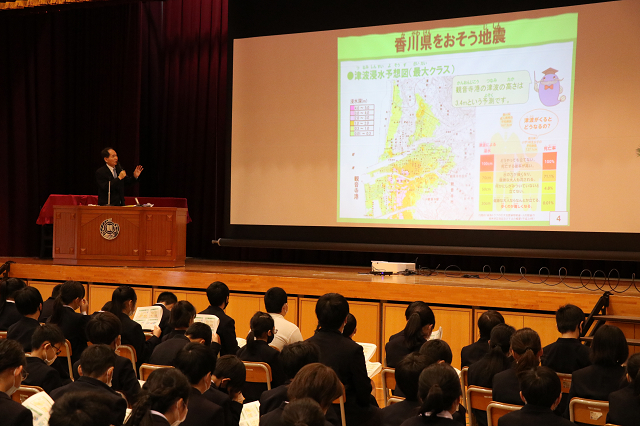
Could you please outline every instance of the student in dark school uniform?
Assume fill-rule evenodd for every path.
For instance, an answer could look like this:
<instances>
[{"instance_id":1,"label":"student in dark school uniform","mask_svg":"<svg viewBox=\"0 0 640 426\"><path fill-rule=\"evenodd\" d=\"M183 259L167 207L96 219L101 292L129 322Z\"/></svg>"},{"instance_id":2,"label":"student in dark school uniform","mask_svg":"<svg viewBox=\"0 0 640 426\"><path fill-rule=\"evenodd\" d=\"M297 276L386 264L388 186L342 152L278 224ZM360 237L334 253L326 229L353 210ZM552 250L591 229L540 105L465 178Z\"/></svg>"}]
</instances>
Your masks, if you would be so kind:
<instances>
[{"instance_id":1,"label":"student in dark school uniform","mask_svg":"<svg viewBox=\"0 0 640 426\"><path fill-rule=\"evenodd\" d=\"M626 378L629 383L626 387L609 394L609 411L606 420L607 423L615 424L621 426L636 426L640 418L640 352L630 356L627 362L627 371Z\"/></svg>"},{"instance_id":2,"label":"student in dark school uniform","mask_svg":"<svg viewBox=\"0 0 640 426\"><path fill-rule=\"evenodd\" d=\"M432 311L426 303L419 301L411 303L405 311L405 315L407 322L405 328L401 331L391 336L385 347L386 359L386 365L391 368L395 368L399 361L411 352L418 351L423 343L427 341L435 326L435 317Z\"/></svg>"},{"instance_id":3,"label":"student in dark school uniform","mask_svg":"<svg viewBox=\"0 0 640 426\"><path fill-rule=\"evenodd\" d=\"M22 382L26 385L40 387L49 394L54 390L66 384L70 383L71 379L63 379L58 371L51 366L56 359L66 341L61 331L56 325L50 324L44 325L39 325L33 332L31 345L33 349L27 359L26 371L28 372L28 377Z\"/></svg>"},{"instance_id":4,"label":"student in dark school uniform","mask_svg":"<svg viewBox=\"0 0 640 426\"><path fill-rule=\"evenodd\" d=\"M492 310L488 310L480 316L477 323L480 335L479 340L461 349L461 368L471 365L479 360L490 351L490 347L489 343L491 331L496 325L505 323L503 316L498 311Z\"/></svg>"},{"instance_id":5,"label":"student in dark school uniform","mask_svg":"<svg viewBox=\"0 0 640 426\"><path fill-rule=\"evenodd\" d=\"M40 292L34 287L25 287L14 294L15 305L22 318L11 326L9 328L7 334L8 339L16 340L23 345L25 352L31 352L31 338L34 330L40 326L39 318L42 308L43 301Z\"/></svg>"},{"instance_id":6,"label":"student in dark school uniform","mask_svg":"<svg viewBox=\"0 0 640 426\"><path fill-rule=\"evenodd\" d=\"M11 395L19 388L22 381L26 374L24 370L26 363L25 355L20 344L14 340L4 339L0 341L0 414L3 426L33 426L33 420L31 411L19 403L12 400Z\"/></svg>"},{"instance_id":7,"label":"student in dark school uniform","mask_svg":"<svg viewBox=\"0 0 640 426\"><path fill-rule=\"evenodd\" d=\"M16 292L26 287L26 285L24 281L18 278L10 278L6 279L0 280L0 331L7 331L11 325L19 321L22 317L15 305L14 297Z\"/></svg>"},{"instance_id":8,"label":"student in dark school uniform","mask_svg":"<svg viewBox=\"0 0 640 426\"><path fill-rule=\"evenodd\" d=\"M80 282L74 281L67 281L61 286L60 293L55 301L52 315L48 318L47 322L58 326L62 331L66 339L70 341L72 353L71 359L72 363L80 359L82 353L87 347L87 340L84 329L90 318L87 314L88 303L85 297L85 288ZM80 313L75 311L79 309Z\"/></svg>"}]
</instances>

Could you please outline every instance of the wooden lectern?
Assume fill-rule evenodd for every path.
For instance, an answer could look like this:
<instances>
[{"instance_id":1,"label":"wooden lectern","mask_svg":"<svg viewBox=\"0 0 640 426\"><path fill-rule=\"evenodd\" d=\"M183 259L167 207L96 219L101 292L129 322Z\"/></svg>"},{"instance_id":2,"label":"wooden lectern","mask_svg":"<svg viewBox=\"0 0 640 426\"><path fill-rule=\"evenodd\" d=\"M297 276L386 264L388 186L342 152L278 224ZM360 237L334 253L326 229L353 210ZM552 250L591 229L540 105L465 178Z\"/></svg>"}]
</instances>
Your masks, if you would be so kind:
<instances>
[{"instance_id":1,"label":"wooden lectern","mask_svg":"<svg viewBox=\"0 0 640 426\"><path fill-rule=\"evenodd\" d=\"M171 207L122 207L100 206L54 206L53 264L73 265L116 266L169 267L185 266L186 254L186 239L187 209Z\"/></svg>"}]
</instances>

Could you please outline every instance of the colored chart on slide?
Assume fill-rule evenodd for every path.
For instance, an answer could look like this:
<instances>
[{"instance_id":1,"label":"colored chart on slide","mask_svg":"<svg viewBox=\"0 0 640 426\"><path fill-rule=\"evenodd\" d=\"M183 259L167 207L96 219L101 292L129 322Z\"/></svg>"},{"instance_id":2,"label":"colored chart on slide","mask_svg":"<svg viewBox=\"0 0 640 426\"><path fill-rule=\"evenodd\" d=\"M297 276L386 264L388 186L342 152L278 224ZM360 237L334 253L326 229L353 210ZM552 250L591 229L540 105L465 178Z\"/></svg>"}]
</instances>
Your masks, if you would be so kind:
<instances>
[{"instance_id":1,"label":"colored chart on slide","mask_svg":"<svg viewBox=\"0 0 640 426\"><path fill-rule=\"evenodd\" d=\"M339 144L338 221L344 222L508 226L565 226L569 224L570 163L574 64L578 14L563 14L544 18L505 22L488 22L482 25L424 30L418 28L410 33L375 34L338 39L339 90Z\"/></svg>"}]
</instances>

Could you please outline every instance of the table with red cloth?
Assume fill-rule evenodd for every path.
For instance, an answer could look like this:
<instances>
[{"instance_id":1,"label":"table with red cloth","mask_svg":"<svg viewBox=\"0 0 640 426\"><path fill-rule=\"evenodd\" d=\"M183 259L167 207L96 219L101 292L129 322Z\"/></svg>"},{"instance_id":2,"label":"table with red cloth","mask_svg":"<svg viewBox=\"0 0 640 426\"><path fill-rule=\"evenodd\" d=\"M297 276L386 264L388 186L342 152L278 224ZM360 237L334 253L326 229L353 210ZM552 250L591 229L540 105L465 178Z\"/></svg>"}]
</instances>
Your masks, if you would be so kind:
<instances>
[{"instance_id":1,"label":"table with red cloth","mask_svg":"<svg viewBox=\"0 0 640 426\"><path fill-rule=\"evenodd\" d=\"M39 225L53 224L53 207L60 205L98 205L98 195L71 195L51 194L48 198L41 210L36 223ZM145 204L149 203L154 205L154 207L168 207L187 208L187 198L158 197L125 197L125 205L136 205L136 198L140 204ZM187 212L187 223L192 221Z\"/></svg>"}]
</instances>

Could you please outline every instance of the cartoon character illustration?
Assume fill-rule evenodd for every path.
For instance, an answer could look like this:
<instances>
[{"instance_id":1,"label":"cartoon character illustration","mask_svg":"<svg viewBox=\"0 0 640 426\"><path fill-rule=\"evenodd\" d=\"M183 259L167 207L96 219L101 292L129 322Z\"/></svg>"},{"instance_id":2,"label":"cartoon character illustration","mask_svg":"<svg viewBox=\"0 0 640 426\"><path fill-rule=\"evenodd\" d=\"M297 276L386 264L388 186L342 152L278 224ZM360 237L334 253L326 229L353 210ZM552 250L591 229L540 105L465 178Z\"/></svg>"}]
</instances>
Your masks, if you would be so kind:
<instances>
[{"instance_id":1,"label":"cartoon character illustration","mask_svg":"<svg viewBox=\"0 0 640 426\"><path fill-rule=\"evenodd\" d=\"M546 106L554 106L566 100L566 95L558 96L564 91L560 83L563 79L559 79L556 74L558 70L551 68L549 68L543 71L544 77L539 81L535 80L535 70L534 73L534 90L538 92L541 103Z\"/></svg>"}]
</instances>

